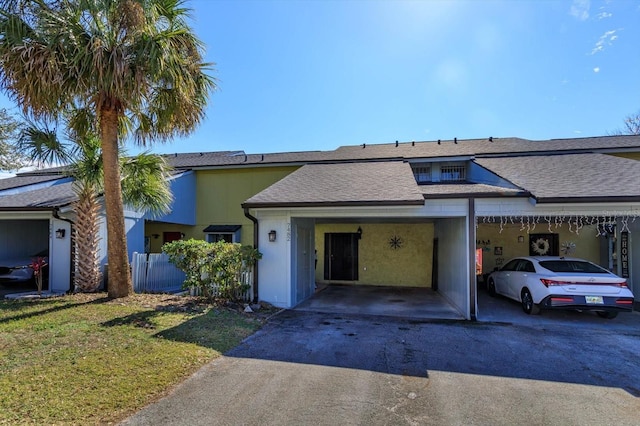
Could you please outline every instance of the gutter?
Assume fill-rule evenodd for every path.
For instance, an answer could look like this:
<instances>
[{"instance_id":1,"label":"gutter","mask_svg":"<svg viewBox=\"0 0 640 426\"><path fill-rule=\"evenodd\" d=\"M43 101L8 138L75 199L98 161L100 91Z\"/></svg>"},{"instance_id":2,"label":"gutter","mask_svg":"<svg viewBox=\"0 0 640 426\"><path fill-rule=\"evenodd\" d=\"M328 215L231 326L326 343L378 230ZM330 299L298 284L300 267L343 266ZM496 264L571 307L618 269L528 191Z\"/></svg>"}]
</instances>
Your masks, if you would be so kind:
<instances>
[{"instance_id":1,"label":"gutter","mask_svg":"<svg viewBox=\"0 0 640 426\"><path fill-rule=\"evenodd\" d=\"M72 290L72 285L74 277L74 270L73 263L74 265L73 247L73 243L72 239L73 231L75 223L71 220L59 216L59 207L55 207L52 212L53 217L59 220L69 223L71 227L71 231L69 236L71 244L69 249L70 253L69 259L71 260L69 264L70 273L71 281L69 284L69 292L73 291Z\"/></svg>"},{"instance_id":2,"label":"gutter","mask_svg":"<svg viewBox=\"0 0 640 426\"><path fill-rule=\"evenodd\" d=\"M375 207L398 206L424 206L424 197L421 199L390 201L338 201L334 202L328 201L306 202L255 202L242 204L246 211L247 208L274 208L307 207L361 207L373 206Z\"/></svg>"},{"instance_id":3,"label":"gutter","mask_svg":"<svg viewBox=\"0 0 640 426\"><path fill-rule=\"evenodd\" d=\"M557 204L580 203L595 203L599 204L606 203L635 203L640 202L640 196L617 196L579 197L533 197L538 204Z\"/></svg>"},{"instance_id":4,"label":"gutter","mask_svg":"<svg viewBox=\"0 0 640 426\"><path fill-rule=\"evenodd\" d=\"M246 217L254 223L254 230L253 241L254 249L258 249L259 245L259 227L257 218L251 215L248 208L243 206L245 218ZM253 302L256 303L258 302L258 266L259 262L256 260L253 271Z\"/></svg>"},{"instance_id":5,"label":"gutter","mask_svg":"<svg viewBox=\"0 0 640 426\"><path fill-rule=\"evenodd\" d=\"M47 211L54 211L54 212L59 209L56 207L49 207L31 206L28 206L24 207L0 207L0 211L5 212L19 212L40 211L38 212Z\"/></svg>"}]
</instances>

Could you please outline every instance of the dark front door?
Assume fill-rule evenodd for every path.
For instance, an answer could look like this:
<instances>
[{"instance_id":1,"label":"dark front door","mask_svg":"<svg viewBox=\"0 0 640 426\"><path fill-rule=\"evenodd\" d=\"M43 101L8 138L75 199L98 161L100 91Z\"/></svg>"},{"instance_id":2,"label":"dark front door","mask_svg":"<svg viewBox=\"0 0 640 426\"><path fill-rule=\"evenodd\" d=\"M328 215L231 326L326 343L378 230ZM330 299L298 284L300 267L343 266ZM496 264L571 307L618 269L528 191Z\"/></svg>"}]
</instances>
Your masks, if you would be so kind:
<instances>
[{"instance_id":1,"label":"dark front door","mask_svg":"<svg viewBox=\"0 0 640 426\"><path fill-rule=\"evenodd\" d=\"M358 280L358 247L359 233L325 233L325 259L324 278L327 280L340 280L353 281Z\"/></svg>"},{"instance_id":2,"label":"dark front door","mask_svg":"<svg viewBox=\"0 0 640 426\"><path fill-rule=\"evenodd\" d=\"M163 232L163 244L178 240L180 240L182 236L181 232Z\"/></svg>"}]
</instances>

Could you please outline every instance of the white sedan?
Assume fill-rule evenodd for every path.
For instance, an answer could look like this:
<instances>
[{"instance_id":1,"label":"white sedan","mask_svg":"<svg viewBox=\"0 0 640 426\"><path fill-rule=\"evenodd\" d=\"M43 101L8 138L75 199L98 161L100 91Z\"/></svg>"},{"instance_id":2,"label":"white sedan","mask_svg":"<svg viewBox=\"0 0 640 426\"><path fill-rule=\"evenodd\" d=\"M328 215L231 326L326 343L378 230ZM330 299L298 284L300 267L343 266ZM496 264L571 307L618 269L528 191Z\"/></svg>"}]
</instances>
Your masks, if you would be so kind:
<instances>
[{"instance_id":1,"label":"white sedan","mask_svg":"<svg viewBox=\"0 0 640 426\"><path fill-rule=\"evenodd\" d=\"M593 263L582 259L545 256L537 257L520 257L512 259L501 268L491 273L488 278L487 287L489 294L493 296L499 294L520 302L525 313L530 314L538 314L541 309L565 309L592 310L604 318L615 318L619 311L632 311L634 297L627 285L626 280Z\"/></svg>"}]
</instances>

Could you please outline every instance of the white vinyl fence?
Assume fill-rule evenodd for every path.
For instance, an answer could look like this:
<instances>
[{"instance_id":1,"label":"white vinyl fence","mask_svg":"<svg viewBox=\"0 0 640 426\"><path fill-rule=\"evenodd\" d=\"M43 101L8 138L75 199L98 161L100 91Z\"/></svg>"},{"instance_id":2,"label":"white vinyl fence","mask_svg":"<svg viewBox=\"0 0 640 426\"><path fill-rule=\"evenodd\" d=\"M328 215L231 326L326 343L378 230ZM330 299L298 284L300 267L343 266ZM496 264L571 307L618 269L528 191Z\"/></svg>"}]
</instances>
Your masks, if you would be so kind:
<instances>
[{"instance_id":1,"label":"white vinyl fence","mask_svg":"<svg viewBox=\"0 0 640 426\"><path fill-rule=\"evenodd\" d=\"M169 262L168 254L160 253L140 253L134 252L132 258L132 275L134 290L137 293L174 293L183 290L182 284L186 278L184 272L179 269ZM241 278L242 284L247 285L248 289L242 294L238 295L238 298L246 301L251 301L253 297L253 271L251 269L242 273ZM201 295L200 289L193 287L190 291L191 295ZM214 298L217 294L217 289L214 284L210 290Z\"/></svg>"},{"instance_id":2,"label":"white vinyl fence","mask_svg":"<svg viewBox=\"0 0 640 426\"><path fill-rule=\"evenodd\" d=\"M237 295L237 299L243 300L249 302L253 299L253 272L251 268L250 270L243 272L240 279L241 283L248 286L247 290L241 294ZM193 296L199 296L203 294L200 288L191 288L189 293ZM211 293L213 297L218 296L218 289L215 284L211 286Z\"/></svg>"},{"instance_id":3,"label":"white vinyl fence","mask_svg":"<svg viewBox=\"0 0 640 426\"><path fill-rule=\"evenodd\" d=\"M169 262L168 255L161 253L140 253L134 252L132 258L132 275L134 290L137 293L172 293L181 291L185 276L184 272L179 269Z\"/></svg>"}]
</instances>

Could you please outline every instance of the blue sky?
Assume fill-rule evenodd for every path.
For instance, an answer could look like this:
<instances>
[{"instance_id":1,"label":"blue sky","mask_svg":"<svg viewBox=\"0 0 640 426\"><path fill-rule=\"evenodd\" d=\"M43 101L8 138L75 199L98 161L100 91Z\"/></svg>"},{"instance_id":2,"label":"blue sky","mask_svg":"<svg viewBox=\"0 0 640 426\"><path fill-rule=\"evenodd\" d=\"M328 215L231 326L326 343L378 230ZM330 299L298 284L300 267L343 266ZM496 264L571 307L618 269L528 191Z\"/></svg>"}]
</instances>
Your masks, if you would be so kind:
<instances>
[{"instance_id":1,"label":"blue sky","mask_svg":"<svg viewBox=\"0 0 640 426\"><path fill-rule=\"evenodd\" d=\"M251 153L333 149L345 145L458 138L517 137L532 139L564 138L604 135L621 127L626 116L640 111L640 2L631 0L519 1L241 1L193 0L187 3L193 10L193 27L206 46L206 60L216 63L214 73L220 89L212 94L205 122L189 137L154 147L154 151L166 153L229 150L242 150Z\"/></svg>"}]
</instances>

